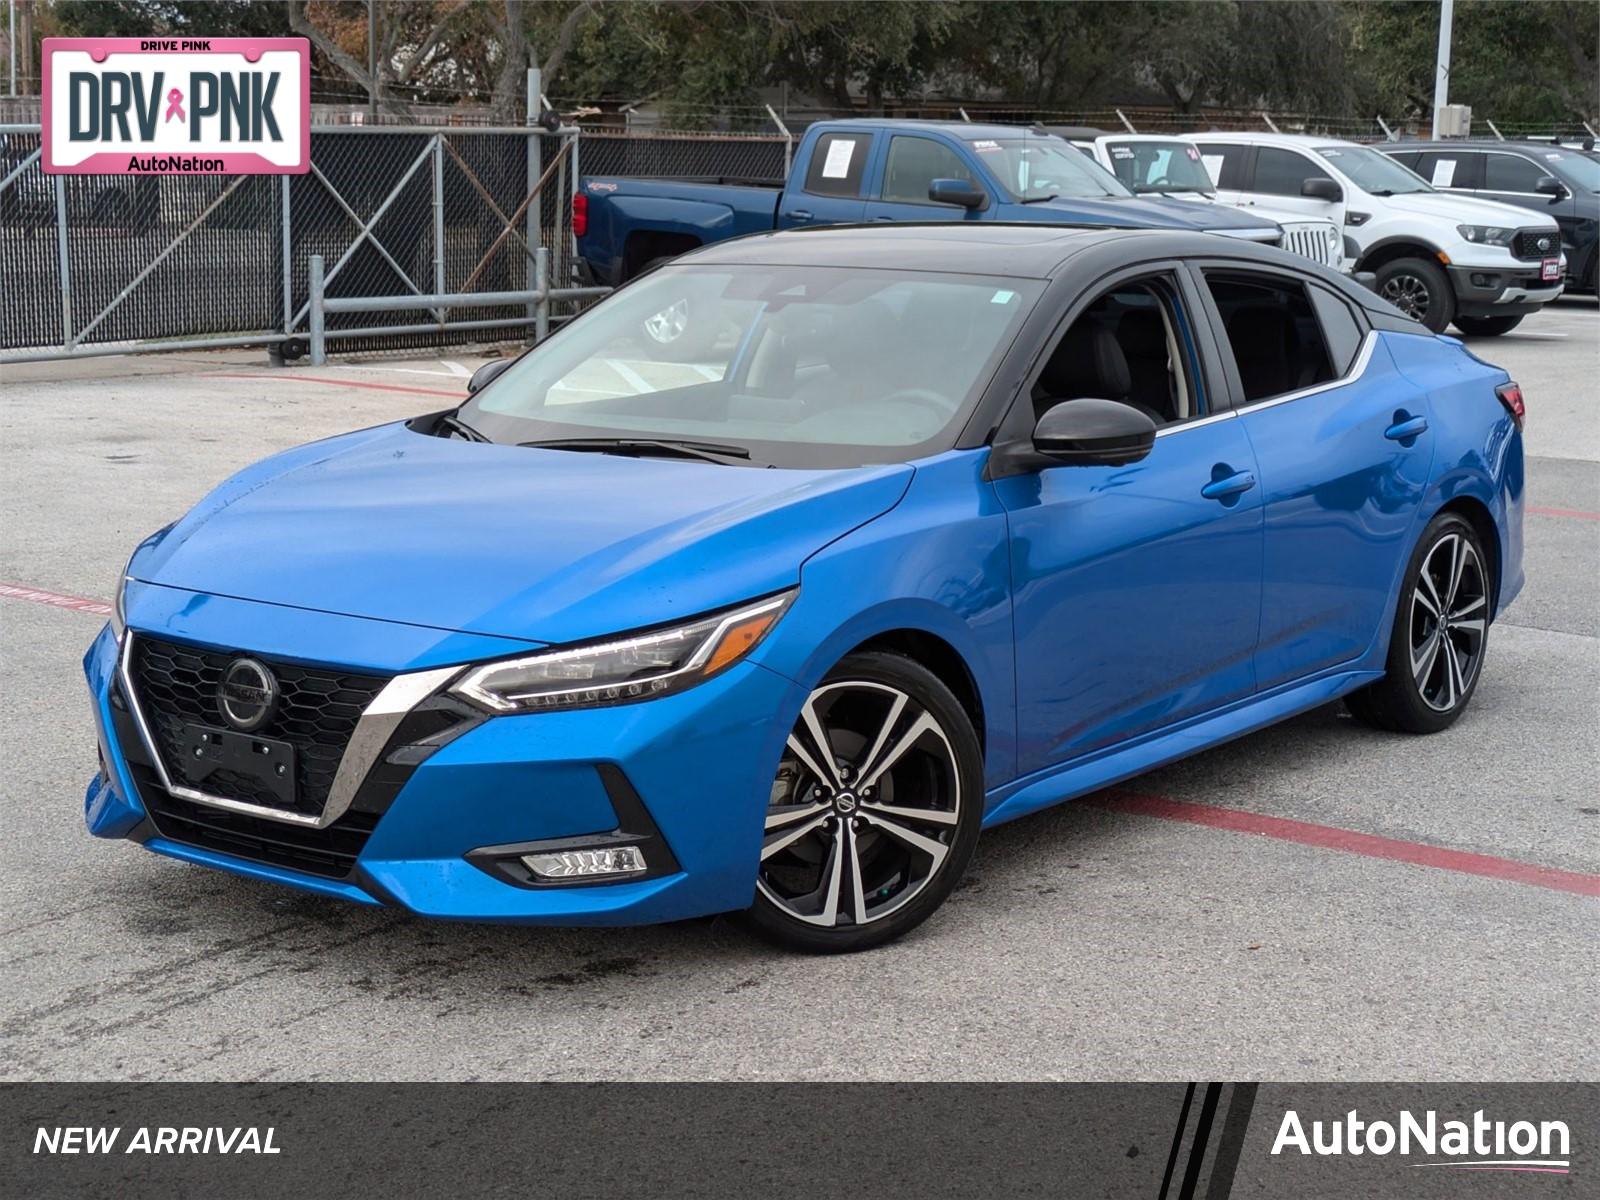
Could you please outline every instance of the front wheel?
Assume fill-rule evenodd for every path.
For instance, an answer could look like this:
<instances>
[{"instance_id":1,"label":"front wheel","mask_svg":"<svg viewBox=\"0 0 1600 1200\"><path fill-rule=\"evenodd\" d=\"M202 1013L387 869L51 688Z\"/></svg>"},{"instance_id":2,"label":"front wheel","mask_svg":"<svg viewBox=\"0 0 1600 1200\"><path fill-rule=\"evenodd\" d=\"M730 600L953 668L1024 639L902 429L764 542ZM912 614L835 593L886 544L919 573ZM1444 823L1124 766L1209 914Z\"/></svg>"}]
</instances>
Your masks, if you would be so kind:
<instances>
[{"instance_id":1,"label":"front wheel","mask_svg":"<svg viewBox=\"0 0 1600 1200\"><path fill-rule=\"evenodd\" d=\"M1435 733L1454 723L1470 701L1478 681L1486 648L1491 602L1491 580L1482 546L1472 526L1458 515L1446 513L1435 518L1424 532L1408 566L1395 617L1384 678L1346 697L1346 705L1353 715L1374 727L1398 732Z\"/></svg>"},{"instance_id":2,"label":"front wheel","mask_svg":"<svg viewBox=\"0 0 1600 1200\"><path fill-rule=\"evenodd\" d=\"M1402 258L1387 263L1376 272L1377 293L1409 317L1420 322L1434 333L1442 333L1452 320L1455 312L1455 298L1446 274L1437 264L1422 258Z\"/></svg>"},{"instance_id":3,"label":"front wheel","mask_svg":"<svg viewBox=\"0 0 1600 1200\"><path fill-rule=\"evenodd\" d=\"M1508 332L1518 326L1523 319L1523 315L1493 317L1473 317L1457 316L1453 322L1457 329L1471 336L1498 336Z\"/></svg>"},{"instance_id":4,"label":"front wheel","mask_svg":"<svg viewBox=\"0 0 1600 1200\"><path fill-rule=\"evenodd\" d=\"M929 670L899 655L869 652L848 655L809 696L785 746L767 807L755 902L743 917L758 935L787 948L816 953L856 951L891 941L926 919L947 897L972 857L982 816L983 780L981 751L970 719L947 687Z\"/></svg>"}]
</instances>

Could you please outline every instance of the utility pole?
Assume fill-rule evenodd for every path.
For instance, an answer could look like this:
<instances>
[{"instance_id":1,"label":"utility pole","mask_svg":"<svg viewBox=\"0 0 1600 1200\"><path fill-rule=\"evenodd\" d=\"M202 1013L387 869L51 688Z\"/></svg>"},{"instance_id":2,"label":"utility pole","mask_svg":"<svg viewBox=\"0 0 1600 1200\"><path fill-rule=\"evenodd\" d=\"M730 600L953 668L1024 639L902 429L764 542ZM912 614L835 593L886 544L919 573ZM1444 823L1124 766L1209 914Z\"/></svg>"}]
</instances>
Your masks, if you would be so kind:
<instances>
[{"instance_id":1,"label":"utility pole","mask_svg":"<svg viewBox=\"0 0 1600 1200\"><path fill-rule=\"evenodd\" d=\"M17 55L16 32L16 0L8 0L8 50L9 72L9 95L13 97L17 96Z\"/></svg>"},{"instance_id":2,"label":"utility pole","mask_svg":"<svg viewBox=\"0 0 1600 1200\"><path fill-rule=\"evenodd\" d=\"M376 39L376 0L367 0L367 23L369 95L368 104L368 116L369 122L375 121L377 108Z\"/></svg>"},{"instance_id":3,"label":"utility pole","mask_svg":"<svg viewBox=\"0 0 1600 1200\"><path fill-rule=\"evenodd\" d=\"M1448 102L1448 90L1453 9L1453 0L1442 0L1438 41L1436 75L1433 106L1432 139L1439 140L1442 135L1442 113Z\"/></svg>"}]
</instances>

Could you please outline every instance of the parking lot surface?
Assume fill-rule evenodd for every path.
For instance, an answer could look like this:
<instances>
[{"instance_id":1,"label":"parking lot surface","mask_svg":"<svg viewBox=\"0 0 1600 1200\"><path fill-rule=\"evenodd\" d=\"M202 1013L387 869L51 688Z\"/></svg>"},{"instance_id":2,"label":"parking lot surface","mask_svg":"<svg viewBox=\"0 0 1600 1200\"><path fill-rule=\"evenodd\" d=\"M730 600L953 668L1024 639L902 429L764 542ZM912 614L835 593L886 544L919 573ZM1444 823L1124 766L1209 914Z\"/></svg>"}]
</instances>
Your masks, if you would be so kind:
<instances>
[{"instance_id":1,"label":"parking lot surface","mask_svg":"<svg viewBox=\"0 0 1600 1200\"><path fill-rule=\"evenodd\" d=\"M130 548L231 472L279 448L449 404L478 358L389 360L272 370L258 351L6 367L0 401L5 467L0 523L0 743L6 836L0 840L0 1069L8 1079L933 1079L1166 1078L1487 1080L1593 1078L1600 1069L1593 980L1600 955L1600 797L1600 307L1574 298L1473 349L1522 382L1529 407L1528 588L1496 625L1473 707L1449 732L1425 739L1371 732L1330 706L1089 798L991 831L952 902L904 941L864 955L815 960L774 952L718 919L623 931L454 926L326 900L185 865L84 833L80 805L96 752L79 659L105 616L75 601L105 601Z\"/></svg>"}]
</instances>

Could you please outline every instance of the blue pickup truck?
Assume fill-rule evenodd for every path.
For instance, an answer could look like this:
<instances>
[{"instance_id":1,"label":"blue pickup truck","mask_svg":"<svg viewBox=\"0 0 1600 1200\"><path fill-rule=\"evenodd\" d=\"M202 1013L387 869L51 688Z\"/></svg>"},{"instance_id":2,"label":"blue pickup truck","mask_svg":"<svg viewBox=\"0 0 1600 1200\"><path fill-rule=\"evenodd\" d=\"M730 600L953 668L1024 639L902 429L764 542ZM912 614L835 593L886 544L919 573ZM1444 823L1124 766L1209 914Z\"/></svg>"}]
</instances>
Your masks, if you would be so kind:
<instances>
[{"instance_id":1,"label":"blue pickup truck","mask_svg":"<svg viewBox=\"0 0 1600 1200\"><path fill-rule=\"evenodd\" d=\"M810 225L883 221L984 220L1194 230L1277 244L1282 230L1270 221L1228 207L1136 195L1061 137L1013 126L931 121L851 119L812 124L801 141L788 180L658 179L594 176L581 179L574 200L573 224L583 268L593 282L618 286L659 262L705 244L745 234Z\"/></svg>"}]
</instances>

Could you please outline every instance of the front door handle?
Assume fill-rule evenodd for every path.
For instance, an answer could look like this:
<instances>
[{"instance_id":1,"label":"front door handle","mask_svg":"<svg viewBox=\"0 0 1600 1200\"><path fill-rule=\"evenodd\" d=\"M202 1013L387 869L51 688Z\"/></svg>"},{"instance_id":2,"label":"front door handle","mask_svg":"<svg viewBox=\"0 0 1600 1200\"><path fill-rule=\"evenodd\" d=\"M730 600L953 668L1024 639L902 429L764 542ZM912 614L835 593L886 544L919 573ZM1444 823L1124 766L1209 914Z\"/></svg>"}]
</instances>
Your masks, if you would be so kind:
<instances>
[{"instance_id":1,"label":"front door handle","mask_svg":"<svg viewBox=\"0 0 1600 1200\"><path fill-rule=\"evenodd\" d=\"M810 221L813 217L813 213L809 210L794 210L785 214L786 219L804 221Z\"/></svg>"},{"instance_id":2,"label":"front door handle","mask_svg":"<svg viewBox=\"0 0 1600 1200\"><path fill-rule=\"evenodd\" d=\"M1255 486L1256 478L1252 472L1242 471L1214 479L1201 489L1201 495L1208 499L1222 500L1246 492Z\"/></svg>"},{"instance_id":3,"label":"front door handle","mask_svg":"<svg viewBox=\"0 0 1600 1200\"><path fill-rule=\"evenodd\" d=\"M1425 416L1419 416L1406 418L1403 414L1396 414L1397 420L1384 431L1384 437L1390 440L1404 442L1417 437L1428 429L1428 422Z\"/></svg>"}]
</instances>

